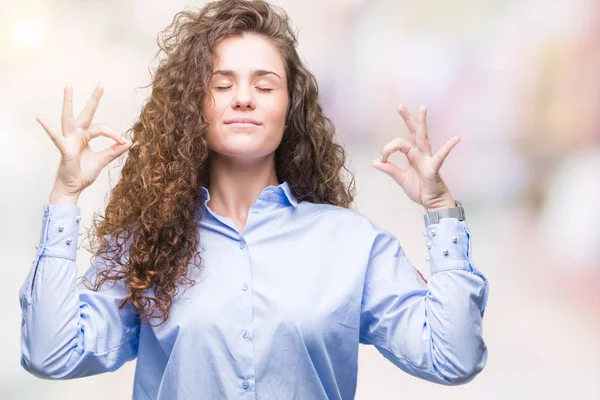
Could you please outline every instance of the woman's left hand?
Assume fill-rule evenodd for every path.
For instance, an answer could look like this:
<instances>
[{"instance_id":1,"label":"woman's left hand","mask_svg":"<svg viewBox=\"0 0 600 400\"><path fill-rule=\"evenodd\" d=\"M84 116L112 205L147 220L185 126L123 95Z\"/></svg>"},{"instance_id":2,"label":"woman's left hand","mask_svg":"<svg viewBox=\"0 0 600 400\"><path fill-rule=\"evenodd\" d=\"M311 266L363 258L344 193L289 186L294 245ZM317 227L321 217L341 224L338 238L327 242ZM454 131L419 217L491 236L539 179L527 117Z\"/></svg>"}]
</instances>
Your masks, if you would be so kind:
<instances>
[{"instance_id":1,"label":"woman's left hand","mask_svg":"<svg viewBox=\"0 0 600 400\"><path fill-rule=\"evenodd\" d=\"M381 153L381 159L373 159L372 166L392 177L403 189L410 199L422 205L428 211L449 207L455 207L454 200L439 174L439 170L449 153L459 141L461 137L455 136L448 141L436 154L432 156L431 147L427 133L426 118L426 106L420 106L416 121L410 113L404 106L400 104L398 111L408 126L410 141L400 138L396 138L385 145ZM390 154L396 151L400 151L405 154L408 160L408 167L404 170L387 160Z\"/></svg>"}]
</instances>

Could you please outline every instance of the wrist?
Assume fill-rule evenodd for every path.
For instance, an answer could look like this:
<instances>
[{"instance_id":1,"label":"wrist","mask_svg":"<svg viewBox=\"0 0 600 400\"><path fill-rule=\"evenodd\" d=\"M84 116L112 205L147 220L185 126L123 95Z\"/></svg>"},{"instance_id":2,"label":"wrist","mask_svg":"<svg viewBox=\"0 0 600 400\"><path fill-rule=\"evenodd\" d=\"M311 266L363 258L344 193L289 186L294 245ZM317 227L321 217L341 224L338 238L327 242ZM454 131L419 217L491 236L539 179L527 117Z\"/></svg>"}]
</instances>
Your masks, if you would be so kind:
<instances>
[{"instance_id":1,"label":"wrist","mask_svg":"<svg viewBox=\"0 0 600 400\"><path fill-rule=\"evenodd\" d=\"M439 202L435 203L432 204L426 207L425 208L426 212L430 212L446 208L452 208L456 207L455 199L454 198L450 196Z\"/></svg>"},{"instance_id":2,"label":"wrist","mask_svg":"<svg viewBox=\"0 0 600 400\"><path fill-rule=\"evenodd\" d=\"M77 205L79 195L71 195L58 191L52 191L49 197L49 204L64 204Z\"/></svg>"}]
</instances>

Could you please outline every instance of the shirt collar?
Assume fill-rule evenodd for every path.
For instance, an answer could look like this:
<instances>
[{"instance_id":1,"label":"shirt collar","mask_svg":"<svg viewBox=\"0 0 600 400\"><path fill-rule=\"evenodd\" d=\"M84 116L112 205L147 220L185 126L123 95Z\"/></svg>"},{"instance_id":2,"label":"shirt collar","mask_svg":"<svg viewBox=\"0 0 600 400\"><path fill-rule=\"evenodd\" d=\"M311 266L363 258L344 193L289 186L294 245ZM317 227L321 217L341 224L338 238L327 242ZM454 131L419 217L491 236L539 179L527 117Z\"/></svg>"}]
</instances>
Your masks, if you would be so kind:
<instances>
[{"instance_id":1,"label":"shirt collar","mask_svg":"<svg viewBox=\"0 0 600 400\"><path fill-rule=\"evenodd\" d=\"M284 204L289 204L296 208L298 204L298 202L296 198L292 192L287 181L285 181L278 185L279 186L270 185L264 188L257 198L268 202L272 202ZM203 184L201 188L203 194L204 202L204 206L208 202L210 198L210 194L207 188Z\"/></svg>"}]
</instances>

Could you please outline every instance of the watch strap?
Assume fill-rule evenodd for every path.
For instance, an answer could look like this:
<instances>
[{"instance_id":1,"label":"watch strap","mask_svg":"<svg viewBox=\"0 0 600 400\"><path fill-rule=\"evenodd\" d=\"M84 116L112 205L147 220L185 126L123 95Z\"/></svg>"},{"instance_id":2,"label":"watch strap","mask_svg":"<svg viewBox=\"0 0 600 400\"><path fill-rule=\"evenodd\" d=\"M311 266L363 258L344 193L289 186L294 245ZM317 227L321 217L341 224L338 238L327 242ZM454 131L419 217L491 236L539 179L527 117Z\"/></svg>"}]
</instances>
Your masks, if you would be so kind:
<instances>
[{"instance_id":1,"label":"watch strap","mask_svg":"<svg viewBox=\"0 0 600 400\"><path fill-rule=\"evenodd\" d=\"M460 201L454 200L457 207L449 208L445 208L428 212L424 216L424 221L426 228L430 225L438 222L440 218L457 218L461 221L465 220L464 209Z\"/></svg>"}]
</instances>

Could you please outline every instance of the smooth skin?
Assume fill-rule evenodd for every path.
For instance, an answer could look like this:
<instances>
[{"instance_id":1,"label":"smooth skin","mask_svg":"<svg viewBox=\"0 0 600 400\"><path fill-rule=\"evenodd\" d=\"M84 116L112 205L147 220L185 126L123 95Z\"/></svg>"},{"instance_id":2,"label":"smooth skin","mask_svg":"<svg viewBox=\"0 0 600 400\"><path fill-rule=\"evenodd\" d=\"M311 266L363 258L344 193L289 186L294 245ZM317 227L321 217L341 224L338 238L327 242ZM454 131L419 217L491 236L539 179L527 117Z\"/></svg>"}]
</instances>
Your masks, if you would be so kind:
<instances>
[{"instance_id":1,"label":"smooth skin","mask_svg":"<svg viewBox=\"0 0 600 400\"><path fill-rule=\"evenodd\" d=\"M131 142L114 129L104 124L91 124L104 90L102 85L98 84L83 110L75 120L72 101L73 96L72 85L66 84L64 88L64 93L61 122L62 133L55 129L41 116L35 118L48 134L60 152L62 157L57 173L55 184L50 196L50 204L76 204L82 191L93 183L102 169L122 154L131 146ZM94 152L89 145L90 141L99 136L104 136L114 140L118 143L101 152Z\"/></svg>"},{"instance_id":2,"label":"smooth skin","mask_svg":"<svg viewBox=\"0 0 600 400\"><path fill-rule=\"evenodd\" d=\"M399 105L397 110L402 117L409 131L409 140L398 138L392 140L383 147L380 159L372 160L372 166L392 177L395 181L405 192L410 199L424 207L427 212L442 208L450 208L455 207L455 202L448 189L439 174L440 169L447 156L460 140L460 136L453 136L433 157L427 132L426 119L427 108L423 105L419 108L416 120L403 105ZM404 170L387 160L390 154L399 151L406 155L408 162L408 167Z\"/></svg>"},{"instance_id":3,"label":"smooth skin","mask_svg":"<svg viewBox=\"0 0 600 400\"><path fill-rule=\"evenodd\" d=\"M213 212L231 219L242 233L247 221L249 210L263 189L270 185L275 186L279 184L276 172L275 153L283 138L289 101L285 63L280 53L270 40L260 35L248 33L227 38L220 41L215 50L216 55L210 85L210 95L205 100L204 113L209 124L206 136L211 151L210 160L210 199L207 205ZM243 126L225 123L233 118L246 118L256 120L260 125Z\"/></svg>"}]
</instances>

